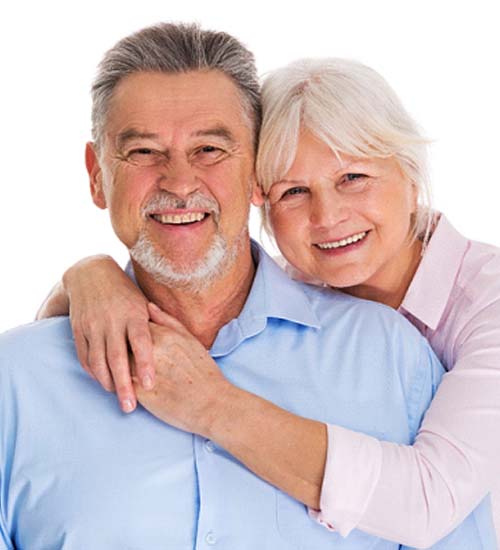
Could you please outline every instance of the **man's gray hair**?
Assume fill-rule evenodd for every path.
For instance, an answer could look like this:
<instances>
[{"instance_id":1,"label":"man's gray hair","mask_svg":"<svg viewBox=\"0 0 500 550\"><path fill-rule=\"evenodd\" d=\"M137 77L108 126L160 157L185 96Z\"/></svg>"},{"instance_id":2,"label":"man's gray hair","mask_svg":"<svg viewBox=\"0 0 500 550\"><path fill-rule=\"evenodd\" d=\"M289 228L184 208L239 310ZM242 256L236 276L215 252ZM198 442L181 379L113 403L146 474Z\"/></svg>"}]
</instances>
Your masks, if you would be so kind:
<instances>
[{"instance_id":1,"label":"man's gray hair","mask_svg":"<svg viewBox=\"0 0 500 550\"><path fill-rule=\"evenodd\" d=\"M106 53L98 68L98 72L91 89L92 99L92 137L98 149L101 145L111 98L116 87L122 79L131 74L139 72L156 72L175 74L203 70L216 70L224 74L234 82L240 93L244 110L252 130L256 147L261 121L260 88L253 54L240 42L229 34L222 32L203 30L196 24L185 24L163 23L143 29L121 40Z\"/></svg>"}]
</instances>

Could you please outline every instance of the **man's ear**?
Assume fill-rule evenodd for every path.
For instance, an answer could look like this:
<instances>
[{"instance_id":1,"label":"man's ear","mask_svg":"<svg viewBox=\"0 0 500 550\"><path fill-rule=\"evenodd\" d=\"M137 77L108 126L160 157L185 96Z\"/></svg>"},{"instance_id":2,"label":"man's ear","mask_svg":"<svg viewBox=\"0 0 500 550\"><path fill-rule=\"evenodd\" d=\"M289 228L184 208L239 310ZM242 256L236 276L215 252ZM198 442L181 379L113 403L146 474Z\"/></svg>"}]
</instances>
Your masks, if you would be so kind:
<instances>
[{"instance_id":1,"label":"man's ear","mask_svg":"<svg viewBox=\"0 0 500 550\"><path fill-rule=\"evenodd\" d=\"M254 178L253 185L253 187L251 199L251 203L256 207L260 207L264 204L265 198L264 192L263 192L262 188Z\"/></svg>"},{"instance_id":2,"label":"man's ear","mask_svg":"<svg viewBox=\"0 0 500 550\"><path fill-rule=\"evenodd\" d=\"M95 146L91 141L86 144L85 155L85 163L89 177L90 189L92 198L95 205L102 209L107 208L106 200L103 188L102 172Z\"/></svg>"}]
</instances>

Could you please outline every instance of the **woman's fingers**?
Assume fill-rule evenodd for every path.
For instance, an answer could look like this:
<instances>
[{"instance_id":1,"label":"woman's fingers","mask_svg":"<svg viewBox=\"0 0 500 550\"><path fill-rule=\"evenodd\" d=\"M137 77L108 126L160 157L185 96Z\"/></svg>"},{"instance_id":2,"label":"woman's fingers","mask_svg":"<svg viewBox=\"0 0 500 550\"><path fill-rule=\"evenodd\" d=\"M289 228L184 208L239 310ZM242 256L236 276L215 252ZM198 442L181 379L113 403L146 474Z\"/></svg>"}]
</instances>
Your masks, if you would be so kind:
<instances>
[{"instance_id":1,"label":"woman's fingers","mask_svg":"<svg viewBox=\"0 0 500 550\"><path fill-rule=\"evenodd\" d=\"M107 361L108 372L110 371L121 409L128 414L136 408L136 397L132 382L128 353L126 336L124 332L111 326L111 331L108 331L105 335L106 357Z\"/></svg>"},{"instance_id":2,"label":"woman's fingers","mask_svg":"<svg viewBox=\"0 0 500 550\"><path fill-rule=\"evenodd\" d=\"M172 329L179 333L191 338L193 337L182 323L175 318L170 315L166 313L155 304L149 301L148 306L148 310L151 321L156 324L164 327Z\"/></svg>"},{"instance_id":3,"label":"woman's fingers","mask_svg":"<svg viewBox=\"0 0 500 550\"><path fill-rule=\"evenodd\" d=\"M104 336L100 333L95 333L92 335L87 336L89 350L88 353L88 366L94 377L106 390L110 392L114 391L114 386L111 374L108 368L106 357L106 349Z\"/></svg>"},{"instance_id":4,"label":"woman's fingers","mask_svg":"<svg viewBox=\"0 0 500 550\"><path fill-rule=\"evenodd\" d=\"M135 356L139 358L138 362L141 366L141 384L144 377L149 375L151 385L145 389L151 389L154 378L151 337L147 322L134 321L129 323L129 328L117 327L110 322L106 324L106 328L93 323L92 330L84 331L80 326L89 326L84 323L79 324L75 322L73 330L78 356L83 368L108 391L115 391L122 410L127 413L132 412L137 406L136 396L132 381L128 352L127 331L130 336L130 344Z\"/></svg>"},{"instance_id":5,"label":"woman's fingers","mask_svg":"<svg viewBox=\"0 0 500 550\"><path fill-rule=\"evenodd\" d=\"M144 389L149 390L153 388L155 375L153 356L153 343L148 321L135 320L130 322L127 327L128 339L135 362L135 375Z\"/></svg>"},{"instance_id":6,"label":"woman's fingers","mask_svg":"<svg viewBox=\"0 0 500 550\"><path fill-rule=\"evenodd\" d=\"M91 378L96 379L89 366L88 355L89 350L87 340L77 326L72 328L78 358L84 370L88 373Z\"/></svg>"}]
</instances>

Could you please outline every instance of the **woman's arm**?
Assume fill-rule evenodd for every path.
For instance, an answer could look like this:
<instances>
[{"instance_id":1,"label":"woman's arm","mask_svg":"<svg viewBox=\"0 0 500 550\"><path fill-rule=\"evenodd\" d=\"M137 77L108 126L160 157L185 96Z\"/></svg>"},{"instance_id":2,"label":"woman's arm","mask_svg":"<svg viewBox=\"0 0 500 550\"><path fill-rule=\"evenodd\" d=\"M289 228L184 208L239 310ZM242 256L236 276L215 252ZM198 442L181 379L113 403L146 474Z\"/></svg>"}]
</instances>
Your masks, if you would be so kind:
<instances>
[{"instance_id":1,"label":"woman's arm","mask_svg":"<svg viewBox=\"0 0 500 550\"><path fill-rule=\"evenodd\" d=\"M147 391L140 387L136 388L139 402L161 420L180 429L198 434L214 441L242 462L256 474L312 508L318 508L326 455L327 437L325 424L295 415L256 395L235 386L226 379L215 362L200 342L177 320L150 304L151 319L158 324L151 324L154 344L154 358L156 369L156 382L154 390Z\"/></svg>"},{"instance_id":2,"label":"woman's arm","mask_svg":"<svg viewBox=\"0 0 500 550\"><path fill-rule=\"evenodd\" d=\"M459 525L489 491L498 470L499 441L489 435L500 433L500 369L493 359L485 374L484 349L499 357L500 339L493 350L480 335L471 336L455 366L455 373L445 375L443 385L439 388L414 445L404 445L376 440L371 436L329 425L328 445L324 424L294 415L255 395L235 387L227 381L205 349L174 319L150 305L151 319L162 326L153 328L157 385L152 393L137 389L139 401L158 418L179 428L204 436L220 445L259 476L314 509L321 508L320 512L311 514L324 525L328 524L345 536L354 528L413 547L426 548L434 544ZM432 394L419 396L419 420L429 404ZM478 351L483 367L471 366L475 352L467 353L466 348ZM426 373L432 371L423 359L417 363ZM327 447L329 456L324 476ZM493 381L494 389L485 388Z\"/></svg>"},{"instance_id":3,"label":"woman's arm","mask_svg":"<svg viewBox=\"0 0 500 550\"><path fill-rule=\"evenodd\" d=\"M94 256L83 260L71 267L43 305L37 317L41 318L69 313L81 365L109 391L116 385L122 409L124 400L133 400L136 405L136 394L165 421L182 429L195 432L215 440L260 476L312 508L318 509L327 448L326 425L294 415L250 393L235 387L226 380L206 350L182 325L152 304L148 305L146 299L112 259L106 256ZM165 391L147 392L144 384L133 389L127 352L127 341L133 351L134 369L140 374L138 357L143 357L142 373L154 363L157 369L156 385L164 383L163 369L174 364L177 372L185 376L191 373L190 382L180 375L167 399L170 405L167 417L165 407L155 406L154 395L165 397ZM152 331L158 347L165 351L170 344L175 344L167 353L157 354L153 361L153 351L149 322L150 318L163 327ZM181 348L189 355L189 360L175 353ZM195 391L196 397L188 398ZM110 349L118 350L112 355Z\"/></svg>"},{"instance_id":4,"label":"woman's arm","mask_svg":"<svg viewBox=\"0 0 500 550\"><path fill-rule=\"evenodd\" d=\"M429 547L455 528L472 510L488 492L499 487L500 427L500 300L496 299L465 322L455 342L454 368L444 376L413 445L406 446L380 441L380 453L373 453L373 440L364 435L329 425L329 453L322 490L320 519L333 525L343 534L347 534L355 527L366 532L421 548ZM464 310L459 316L466 317L468 313Z\"/></svg>"},{"instance_id":5,"label":"woman's arm","mask_svg":"<svg viewBox=\"0 0 500 550\"><path fill-rule=\"evenodd\" d=\"M328 426L328 459L324 424L295 416L253 395L233 388L226 393L225 409L216 417L220 422L211 426L188 428L215 440L243 461L257 474L312 508L321 508L318 519L346 535L355 527L380 536L413 546L428 547L453 529L472 510L491 487L493 475L497 473L500 453L500 438L489 435L500 433L500 328L491 327L491 315L485 319L477 318L458 357L454 372L446 375L413 446L405 446L376 440L371 437L334 426ZM80 300L73 324L77 332L84 334L91 350L94 341L103 342L110 337L131 341L132 349L139 351L141 346L125 327L134 319L132 311L141 310L140 325L145 328L150 317L145 300L115 264L106 259L95 264L90 260L65 276L65 285L76 286L79 279L84 280L88 293L100 296L95 300L84 298L75 289L70 293L75 305ZM120 311L119 330L109 331L109 326L117 326L116 311ZM84 269L89 266L96 271L88 278ZM500 320L500 306L495 318ZM100 352L105 361L109 355ZM151 350L150 339L145 345Z\"/></svg>"},{"instance_id":6,"label":"woman's arm","mask_svg":"<svg viewBox=\"0 0 500 550\"><path fill-rule=\"evenodd\" d=\"M83 368L108 391L116 391L123 412L132 412L136 406L136 396L131 380L129 358L129 348L134 357L138 376L145 388L154 387L154 368L152 360L152 343L148 325L149 317L146 298L112 258L103 254L83 259L66 271L61 282L56 285L37 313L37 320L53 316L69 314L79 360Z\"/></svg>"},{"instance_id":7,"label":"woman's arm","mask_svg":"<svg viewBox=\"0 0 500 550\"><path fill-rule=\"evenodd\" d=\"M63 284L60 280L53 288L39 309L36 315L36 320L65 315L69 315L69 309L70 305L68 296Z\"/></svg>"}]
</instances>

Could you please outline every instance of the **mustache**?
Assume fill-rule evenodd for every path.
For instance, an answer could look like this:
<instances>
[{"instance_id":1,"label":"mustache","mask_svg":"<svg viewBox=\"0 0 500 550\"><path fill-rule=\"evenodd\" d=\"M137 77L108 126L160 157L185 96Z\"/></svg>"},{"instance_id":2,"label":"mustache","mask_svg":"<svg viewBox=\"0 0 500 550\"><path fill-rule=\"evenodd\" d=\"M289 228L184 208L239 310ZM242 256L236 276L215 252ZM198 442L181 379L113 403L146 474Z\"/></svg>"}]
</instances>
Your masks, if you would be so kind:
<instances>
[{"instance_id":1,"label":"mustache","mask_svg":"<svg viewBox=\"0 0 500 550\"><path fill-rule=\"evenodd\" d=\"M191 195L186 199L182 199L168 192L163 192L150 198L143 207L142 212L146 216L162 209L200 209L208 211L218 216L220 209L216 200L199 193L195 193Z\"/></svg>"}]
</instances>

